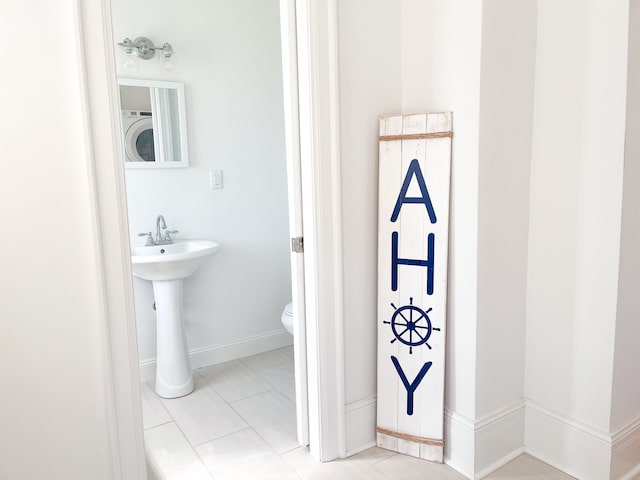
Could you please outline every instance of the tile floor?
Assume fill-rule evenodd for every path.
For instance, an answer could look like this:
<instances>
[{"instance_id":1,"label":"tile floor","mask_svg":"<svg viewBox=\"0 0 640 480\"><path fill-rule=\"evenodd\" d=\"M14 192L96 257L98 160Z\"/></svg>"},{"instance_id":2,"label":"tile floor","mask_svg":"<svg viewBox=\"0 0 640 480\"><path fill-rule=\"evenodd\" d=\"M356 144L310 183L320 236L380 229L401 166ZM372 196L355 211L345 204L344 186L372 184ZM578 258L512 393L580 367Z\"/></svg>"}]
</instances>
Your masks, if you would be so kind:
<instances>
[{"instance_id":1,"label":"tile floor","mask_svg":"<svg viewBox=\"0 0 640 480\"><path fill-rule=\"evenodd\" d=\"M195 371L196 389L191 395L176 399L162 399L153 392L153 384L142 383L142 399L149 478L160 480L287 480L465 480L463 476L447 466L435 464L374 447L349 458L327 463L319 463L297 444L296 437L292 346ZM522 455L486 478L497 480L571 480L569 476L527 455Z\"/></svg>"}]
</instances>

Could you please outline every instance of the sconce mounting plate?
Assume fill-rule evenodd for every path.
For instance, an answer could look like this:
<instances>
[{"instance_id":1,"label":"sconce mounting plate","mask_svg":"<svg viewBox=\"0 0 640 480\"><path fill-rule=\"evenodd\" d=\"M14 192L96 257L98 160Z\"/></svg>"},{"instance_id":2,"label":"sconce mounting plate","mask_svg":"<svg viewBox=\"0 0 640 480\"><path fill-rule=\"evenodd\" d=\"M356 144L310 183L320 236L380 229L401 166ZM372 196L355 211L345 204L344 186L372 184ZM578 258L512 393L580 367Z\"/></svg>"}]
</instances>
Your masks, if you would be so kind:
<instances>
[{"instance_id":1,"label":"sconce mounting plate","mask_svg":"<svg viewBox=\"0 0 640 480\"><path fill-rule=\"evenodd\" d=\"M139 58L146 60L153 58L155 55L155 48L151 40L145 37L137 37L134 42L134 46L137 50L137 54Z\"/></svg>"}]
</instances>

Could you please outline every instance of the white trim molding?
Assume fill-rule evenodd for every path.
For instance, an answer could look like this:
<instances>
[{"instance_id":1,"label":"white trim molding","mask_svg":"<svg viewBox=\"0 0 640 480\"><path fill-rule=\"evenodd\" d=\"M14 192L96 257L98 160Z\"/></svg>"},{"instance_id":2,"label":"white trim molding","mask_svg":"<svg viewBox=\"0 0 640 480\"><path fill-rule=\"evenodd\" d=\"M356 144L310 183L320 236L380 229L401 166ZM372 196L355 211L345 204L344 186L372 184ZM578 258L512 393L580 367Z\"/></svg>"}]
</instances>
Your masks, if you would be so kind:
<instances>
[{"instance_id":1,"label":"white trim molding","mask_svg":"<svg viewBox=\"0 0 640 480\"><path fill-rule=\"evenodd\" d=\"M525 400L519 400L492 413L474 421L461 414L445 409L445 463L453 468L468 478L476 480L483 478L524 452Z\"/></svg>"},{"instance_id":2,"label":"white trim molding","mask_svg":"<svg viewBox=\"0 0 640 480\"><path fill-rule=\"evenodd\" d=\"M373 395L362 399L348 403L345 408L346 450L346 456L351 456L372 447L376 446L376 428L375 430L376 421L377 395Z\"/></svg>"},{"instance_id":3,"label":"white trim molding","mask_svg":"<svg viewBox=\"0 0 640 480\"><path fill-rule=\"evenodd\" d=\"M574 477L584 480L631 480L640 473L640 416L612 434L571 418L534 401L523 399L475 421L450 410L445 410L445 463L469 479L480 480L523 453L528 454Z\"/></svg>"},{"instance_id":4,"label":"white trim molding","mask_svg":"<svg viewBox=\"0 0 640 480\"><path fill-rule=\"evenodd\" d=\"M138 372L138 361L131 268L129 261L130 255L124 176L123 155L118 112L119 106L116 79L110 0L75 0L74 7L78 24L79 42L82 48L80 65L84 89L87 131L91 177L89 181L95 196L96 231L103 284L103 305L105 313L105 339L109 368L105 380L111 391L107 400L112 433L113 479L132 480L146 479L146 469Z\"/></svg>"},{"instance_id":5,"label":"white trim molding","mask_svg":"<svg viewBox=\"0 0 640 480\"><path fill-rule=\"evenodd\" d=\"M296 0L301 170L303 190L303 223L305 243L305 294L307 330L309 409L309 437L311 454L320 461L329 461L345 455L344 345L342 286L342 247L341 224L340 158L339 154L337 24L336 0Z\"/></svg>"},{"instance_id":6,"label":"white trim molding","mask_svg":"<svg viewBox=\"0 0 640 480\"><path fill-rule=\"evenodd\" d=\"M610 478L611 446L611 438L609 434L589 425L575 420L534 401L526 400L525 451L535 457L574 477L584 480L599 480Z\"/></svg>"},{"instance_id":7,"label":"white trim molding","mask_svg":"<svg viewBox=\"0 0 640 480\"><path fill-rule=\"evenodd\" d=\"M467 478L472 479L474 474L475 442L475 426L473 421L467 417L456 412L445 408L444 416L444 462L452 468L456 470Z\"/></svg>"},{"instance_id":8,"label":"white trim molding","mask_svg":"<svg viewBox=\"0 0 640 480\"><path fill-rule=\"evenodd\" d=\"M615 480L631 480L640 473L640 416L623 427L617 430L612 436L611 478Z\"/></svg>"},{"instance_id":9,"label":"white trim molding","mask_svg":"<svg viewBox=\"0 0 640 480\"><path fill-rule=\"evenodd\" d=\"M525 400L519 400L480 419L475 422L475 472L474 479L479 479L483 478L524 452Z\"/></svg>"}]
</instances>

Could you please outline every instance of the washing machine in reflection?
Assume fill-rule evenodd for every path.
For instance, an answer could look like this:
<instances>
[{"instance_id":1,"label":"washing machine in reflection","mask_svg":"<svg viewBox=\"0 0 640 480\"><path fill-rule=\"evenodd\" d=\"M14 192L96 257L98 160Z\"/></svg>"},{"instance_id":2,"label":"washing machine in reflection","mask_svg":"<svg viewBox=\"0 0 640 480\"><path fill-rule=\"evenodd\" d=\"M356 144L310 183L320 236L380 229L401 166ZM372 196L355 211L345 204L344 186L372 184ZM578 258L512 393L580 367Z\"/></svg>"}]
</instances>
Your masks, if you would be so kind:
<instances>
[{"instance_id":1,"label":"washing machine in reflection","mask_svg":"<svg viewBox=\"0 0 640 480\"><path fill-rule=\"evenodd\" d=\"M127 161L132 162L155 162L152 113L146 111L126 110L122 110L124 137L124 147Z\"/></svg>"}]
</instances>

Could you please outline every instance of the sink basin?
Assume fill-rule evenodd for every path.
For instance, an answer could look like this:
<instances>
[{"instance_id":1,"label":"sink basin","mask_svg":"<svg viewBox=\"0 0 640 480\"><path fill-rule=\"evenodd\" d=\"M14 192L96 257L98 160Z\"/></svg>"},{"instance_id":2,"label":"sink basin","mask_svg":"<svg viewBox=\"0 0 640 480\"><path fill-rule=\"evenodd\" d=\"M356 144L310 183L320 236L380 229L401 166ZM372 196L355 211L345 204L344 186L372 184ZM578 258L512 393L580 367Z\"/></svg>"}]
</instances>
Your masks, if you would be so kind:
<instances>
[{"instance_id":1,"label":"sink basin","mask_svg":"<svg viewBox=\"0 0 640 480\"><path fill-rule=\"evenodd\" d=\"M205 240L178 240L171 244L150 246L136 246L132 248L132 257L133 275L140 278L153 281L160 280L174 280L181 279L191 276L208 257L219 250L219 246L216 242Z\"/></svg>"}]
</instances>

